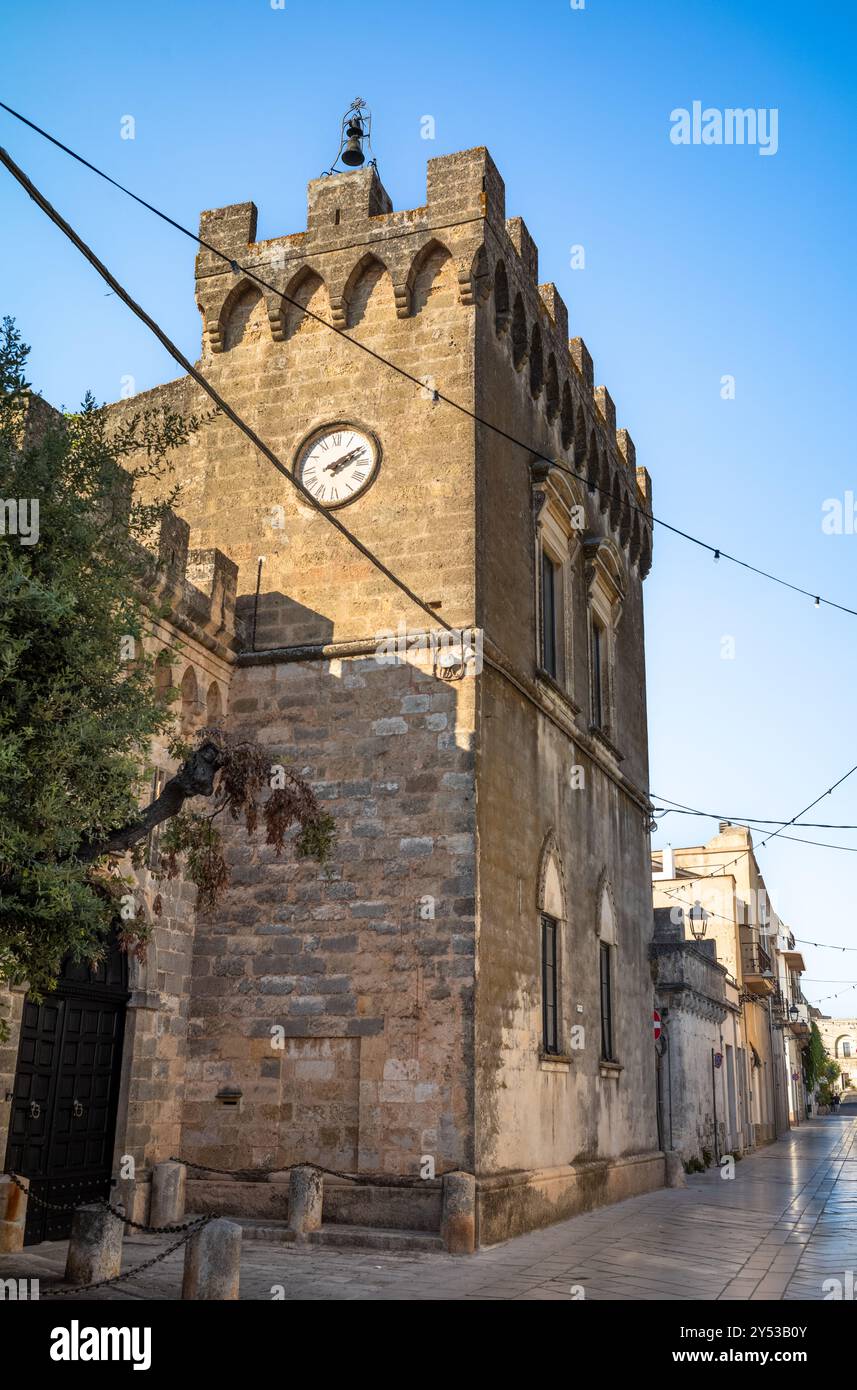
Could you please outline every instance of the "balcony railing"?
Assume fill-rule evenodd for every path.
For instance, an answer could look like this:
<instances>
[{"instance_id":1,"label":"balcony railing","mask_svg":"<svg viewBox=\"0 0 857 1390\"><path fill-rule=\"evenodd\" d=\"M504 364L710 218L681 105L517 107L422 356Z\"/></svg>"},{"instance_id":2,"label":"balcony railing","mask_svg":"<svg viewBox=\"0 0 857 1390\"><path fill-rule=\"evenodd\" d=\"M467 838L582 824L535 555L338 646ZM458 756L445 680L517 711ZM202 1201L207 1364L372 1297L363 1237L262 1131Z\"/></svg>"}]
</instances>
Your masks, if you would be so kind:
<instances>
[{"instance_id":1,"label":"balcony railing","mask_svg":"<svg viewBox=\"0 0 857 1390\"><path fill-rule=\"evenodd\" d=\"M764 945L757 928L744 928L741 932L741 951L742 971L746 984L756 992L770 993L774 987L771 955Z\"/></svg>"}]
</instances>

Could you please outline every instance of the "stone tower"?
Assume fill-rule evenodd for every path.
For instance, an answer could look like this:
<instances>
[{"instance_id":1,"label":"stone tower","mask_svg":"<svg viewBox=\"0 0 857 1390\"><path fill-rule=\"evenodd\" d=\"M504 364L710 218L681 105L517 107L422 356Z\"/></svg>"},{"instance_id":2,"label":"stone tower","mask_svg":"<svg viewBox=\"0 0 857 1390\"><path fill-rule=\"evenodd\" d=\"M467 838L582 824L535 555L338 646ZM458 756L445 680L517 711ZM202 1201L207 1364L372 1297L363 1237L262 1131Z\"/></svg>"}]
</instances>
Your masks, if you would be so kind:
<instances>
[{"instance_id":1,"label":"stone tower","mask_svg":"<svg viewBox=\"0 0 857 1390\"><path fill-rule=\"evenodd\" d=\"M205 333L200 369L286 464L310 479L309 455L341 437L366 441L366 472L335 516L425 604L420 608L302 498L224 417L214 418L180 455L181 511L196 548L218 549L236 564L241 641L232 656L226 728L262 741L275 763L304 770L337 822L338 845L328 870L232 836L232 884L217 914L193 922L180 1147L184 1157L222 1169L281 1167L304 1160L345 1172L416 1175L427 1157L437 1173L463 1168L478 1175L480 1238L485 1242L663 1182L663 1157L657 1153L648 953L651 935L642 583L651 562L650 485L580 337L569 342L566 308L553 285L539 285L538 251L521 218L506 220L504 184L485 148L429 161L426 206L395 212L374 168L311 182L306 231L258 243L251 202L202 214L201 236L276 288L268 293L203 249L197 259L196 291ZM118 413L154 403L189 412L207 403L187 377L115 407ZM469 662L446 664L420 635L450 629L474 633Z\"/></svg>"}]
</instances>

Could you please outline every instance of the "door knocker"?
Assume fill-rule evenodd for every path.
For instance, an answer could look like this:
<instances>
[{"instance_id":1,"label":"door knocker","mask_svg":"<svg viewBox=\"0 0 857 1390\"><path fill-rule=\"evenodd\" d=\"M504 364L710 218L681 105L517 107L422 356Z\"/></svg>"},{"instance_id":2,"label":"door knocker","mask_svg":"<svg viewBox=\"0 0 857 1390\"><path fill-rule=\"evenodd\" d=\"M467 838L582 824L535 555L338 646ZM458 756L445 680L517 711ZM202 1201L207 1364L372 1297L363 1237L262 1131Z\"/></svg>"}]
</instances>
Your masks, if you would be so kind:
<instances>
[{"instance_id":1,"label":"door knocker","mask_svg":"<svg viewBox=\"0 0 857 1390\"><path fill-rule=\"evenodd\" d=\"M73 1113L76 1118L82 1117L84 1110L82 1103L75 1098L73 1102Z\"/></svg>"},{"instance_id":2,"label":"door knocker","mask_svg":"<svg viewBox=\"0 0 857 1390\"><path fill-rule=\"evenodd\" d=\"M41 1113L41 1107L34 1099L30 1103L29 1110L30 1116L35 1119L39 1118Z\"/></svg>"}]
</instances>

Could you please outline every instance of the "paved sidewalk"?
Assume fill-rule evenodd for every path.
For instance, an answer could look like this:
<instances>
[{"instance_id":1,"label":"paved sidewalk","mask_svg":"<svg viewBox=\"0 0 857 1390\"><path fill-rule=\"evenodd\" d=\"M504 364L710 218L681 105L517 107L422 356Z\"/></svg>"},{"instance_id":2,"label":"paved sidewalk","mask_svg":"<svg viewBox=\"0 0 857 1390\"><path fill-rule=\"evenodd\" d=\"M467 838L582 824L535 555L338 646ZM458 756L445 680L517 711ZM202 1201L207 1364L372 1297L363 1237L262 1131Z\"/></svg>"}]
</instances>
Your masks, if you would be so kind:
<instances>
[{"instance_id":1,"label":"paved sidewalk","mask_svg":"<svg viewBox=\"0 0 857 1390\"><path fill-rule=\"evenodd\" d=\"M824 1280L839 1279L853 1299L857 1260L857 1119L850 1108L839 1115L816 1119L735 1165L735 1180L725 1180L717 1170L690 1177L686 1188L659 1191L584 1215L464 1258L438 1254L393 1254L243 1243L241 1296L251 1300L531 1300L571 1300L573 1287L583 1288L586 1300L677 1300L824 1299ZM181 1286L182 1252L177 1253L137 1279L84 1298L117 1299L177 1299ZM0 1260L0 1278L39 1278L42 1292L62 1281L66 1244L56 1241ZM132 1237L125 1240L125 1266L144 1261L169 1241L161 1238Z\"/></svg>"}]
</instances>

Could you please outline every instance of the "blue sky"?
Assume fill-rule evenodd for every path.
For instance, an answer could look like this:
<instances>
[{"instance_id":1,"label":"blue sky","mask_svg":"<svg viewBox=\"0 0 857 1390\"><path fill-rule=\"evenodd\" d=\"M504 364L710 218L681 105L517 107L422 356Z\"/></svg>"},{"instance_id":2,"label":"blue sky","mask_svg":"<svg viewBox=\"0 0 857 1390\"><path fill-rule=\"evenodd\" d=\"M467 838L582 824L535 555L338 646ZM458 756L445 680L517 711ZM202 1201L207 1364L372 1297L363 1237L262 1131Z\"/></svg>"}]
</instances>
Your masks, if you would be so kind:
<instances>
[{"instance_id":1,"label":"blue sky","mask_svg":"<svg viewBox=\"0 0 857 1390\"><path fill-rule=\"evenodd\" d=\"M49 1L3 15L4 99L192 228L203 208L254 199L262 238L305 226L305 187L336 155L339 116L356 93L372 105L380 172L397 208L424 202L425 160L434 155L487 143L507 183L507 215L523 215L540 249L542 280L555 280L570 309L571 333L582 335L654 482L655 513L714 544L854 608L857 535L822 534L822 502L857 488L849 394L854 382L854 280L846 249L856 218L852 159L854 13L835 3L586 0L582 11L563 0L472 5L289 0L278 10L267 0L158 0L131 6ZM646 594L652 787L660 795L727 816L789 818L857 762L853 725L857 622L736 570L660 530ZM32 381L53 403L73 406L88 387L101 399L116 399L125 374L142 390L175 375L172 361L5 175L0 182L0 311L14 314L32 347ZM200 324L192 293L193 246L0 112L0 141L192 358L198 354ZM777 841L759 854L774 906L798 937L856 947L852 854ZM778 109L779 149L767 158L750 146L674 146L669 139L671 110L703 106ZM807 948L808 998L819 1000L857 977L857 953ZM857 775L808 819L857 825ZM715 823L670 815L653 843L698 843L716 830ZM836 1014L857 1014L857 989L822 1006ZM806 836L857 847L857 832L802 832ZM570 246L585 247L586 269L570 269ZM721 400L721 377L735 377L735 400ZM435 117L436 139L420 138L424 115ZM135 119L136 139L119 138L125 115ZM723 638L735 638L735 658L722 659Z\"/></svg>"}]
</instances>

